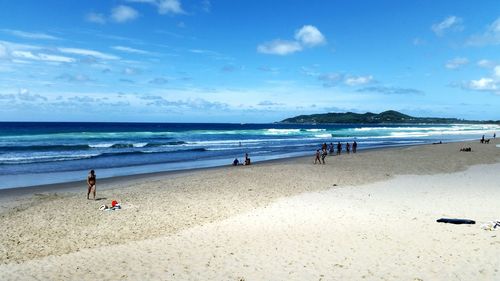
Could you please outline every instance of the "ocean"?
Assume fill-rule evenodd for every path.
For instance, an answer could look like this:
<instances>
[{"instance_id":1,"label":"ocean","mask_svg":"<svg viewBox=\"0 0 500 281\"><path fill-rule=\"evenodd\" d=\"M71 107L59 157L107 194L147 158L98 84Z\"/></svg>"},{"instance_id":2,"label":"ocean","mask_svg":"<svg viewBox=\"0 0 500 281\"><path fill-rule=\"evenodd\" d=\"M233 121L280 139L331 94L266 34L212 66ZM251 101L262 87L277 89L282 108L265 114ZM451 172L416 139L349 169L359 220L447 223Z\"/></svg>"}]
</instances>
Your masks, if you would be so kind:
<instances>
[{"instance_id":1,"label":"ocean","mask_svg":"<svg viewBox=\"0 0 500 281\"><path fill-rule=\"evenodd\" d=\"M357 141L359 150L395 146L416 145L443 141L443 142L478 139L484 134L487 138L500 129L500 125L466 124L438 125L377 125L355 124L330 125L322 124L313 125L291 124L220 124L166 123L67 123L45 122L0 122L0 189L84 180L89 170L94 169L99 178L157 172L230 165L235 157L242 161L245 153L249 154L253 162L299 156L309 155L313 156L322 143L341 143Z\"/></svg>"}]
</instances>

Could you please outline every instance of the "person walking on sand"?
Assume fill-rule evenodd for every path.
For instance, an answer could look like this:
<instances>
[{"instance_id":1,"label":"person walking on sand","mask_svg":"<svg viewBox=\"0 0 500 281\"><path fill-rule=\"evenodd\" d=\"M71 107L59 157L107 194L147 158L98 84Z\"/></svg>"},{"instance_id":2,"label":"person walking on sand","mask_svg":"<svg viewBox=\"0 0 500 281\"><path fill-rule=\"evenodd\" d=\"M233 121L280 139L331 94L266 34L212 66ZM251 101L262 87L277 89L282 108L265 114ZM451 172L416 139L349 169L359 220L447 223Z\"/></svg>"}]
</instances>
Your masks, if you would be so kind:
<instances>
[{"instance_id":1,"label":"person walking on sand","mask_svg":"<svg viewBox=\"0 0 500 281\"><path fill-rule=\"evenodd\" d=\"M352 145L352 149L353 153L356 153L357 149L357 143L355 140Z\"/></svg>"},{"instance_id":2,"label":"person walking on sand","mask_svg":"<svg viewBox=\"0 0 500 281\"><path fill-rule=\"evenodd\" d=\"M496 139L496 131L493 135L493 138Z\"/></svg>"},{"instance_id":3,"label":"person walking on sand","mask_svg":"<svg viewBox=\"0 0 500 281\"><path fill-rule=\"evenodd\" d=\"M249 157L248 153L245 153L245 158L244 165L250 165L251 163L251 161Z\"/></svg>"},{"instance_id":4,"label":"person walking on sand","mask_svg":"<svg viewBox=\"0 0 500 281\"><path fill-rule=\"evenodd\" d=\"M340 155L341 153L342 148L342 144L339 142L338 141L337 148L337 155Z\"/></svg>"},{"instance_id":5,"label":"person walking on sand","mask_svg":"<svg viewBox=\"0 0 500 281\"><path fill-rule=\"evenodd\" d=\"M316 155L314 163L315 165L318 161L321 165L320 155L320 151L319 148L316 152Z\"/></svg>"},{"instance_id":6,"label":"person walking on sand","mask_svg":"<svg viewBox=\"0 0 500 281\"><path fill-rule=\"evenodd\" d=\"M322 164L325 164L325 159L327 155L327 151L325 150L324 149L321 156Z\"/></svg>"},{"instance_id":7,"label":"person walking on sand","mask_svg":"<svg viewBox=\"0 0 500 281\"><path fill-rule=\"evenodd\" d=\"M88 188L87 199L90 199L89 196L92 191L93 194L93 198L95 201L96 197L96 178L95 171L93 170L91 170L88 175L87 180Z\"/></svg>"}]
</instances>

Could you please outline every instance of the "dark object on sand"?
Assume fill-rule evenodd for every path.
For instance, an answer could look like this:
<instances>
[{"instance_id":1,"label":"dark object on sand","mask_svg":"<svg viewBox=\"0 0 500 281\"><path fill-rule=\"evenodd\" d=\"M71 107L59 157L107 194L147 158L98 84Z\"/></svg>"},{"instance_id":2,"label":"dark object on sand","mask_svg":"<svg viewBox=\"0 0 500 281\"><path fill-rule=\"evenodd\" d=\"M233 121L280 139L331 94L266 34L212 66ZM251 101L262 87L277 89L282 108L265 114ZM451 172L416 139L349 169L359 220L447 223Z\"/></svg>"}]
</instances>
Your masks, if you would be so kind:
<instances>
[{"instance_id":1,"label":"dark object on sand","mask_svg":"<svg viewBox=\"0 0 500 281\"><path fill-rule=\"evenodd\" d=\"M445 223L460 224L474 224L477 223L473 220L467 219L456 219L444 218L440 218L442 219L438 219L437 222Z\"/></svg>"}]
</instances>

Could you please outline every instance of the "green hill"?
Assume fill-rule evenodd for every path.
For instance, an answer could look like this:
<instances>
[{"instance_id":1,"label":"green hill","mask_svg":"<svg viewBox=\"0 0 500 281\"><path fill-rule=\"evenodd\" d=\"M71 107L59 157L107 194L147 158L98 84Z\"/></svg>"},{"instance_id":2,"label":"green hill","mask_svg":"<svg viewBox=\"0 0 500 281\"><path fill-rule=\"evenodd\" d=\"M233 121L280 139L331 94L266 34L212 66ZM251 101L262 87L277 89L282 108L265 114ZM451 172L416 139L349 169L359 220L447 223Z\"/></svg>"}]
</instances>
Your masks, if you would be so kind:
<instances>
[{"instance_id":1,"label":"green hill","mask_svg":"<svg viewBox=\"0 0 500 281\"><path fill-rule=\"evenodd\" d=\"M369 112L361 114L352 112L340 113L330 113L306 115L302 115L282 120L280 123L363 123L367 124L388 123L415 123L438 124L463 123L500 123L500 121L495 121L491 120L487 121L482 121L466 120L454 118L417 117L413 117L393 110L389 110L377 114Z\"/></svg>"}]
</instances>

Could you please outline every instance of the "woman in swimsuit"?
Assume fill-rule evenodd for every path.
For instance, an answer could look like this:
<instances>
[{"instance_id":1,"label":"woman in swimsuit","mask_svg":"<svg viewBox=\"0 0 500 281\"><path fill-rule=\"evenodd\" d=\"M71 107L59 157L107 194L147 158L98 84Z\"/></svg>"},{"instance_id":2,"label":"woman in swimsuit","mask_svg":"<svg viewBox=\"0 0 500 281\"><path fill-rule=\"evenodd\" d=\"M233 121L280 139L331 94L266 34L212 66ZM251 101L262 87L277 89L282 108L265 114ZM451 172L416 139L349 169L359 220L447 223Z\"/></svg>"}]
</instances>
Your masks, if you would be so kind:
<instances>
[{"instance_id":1,"label":"woman in swimsuit","mask_svg":"<svg viewBox=\"0 0 500 281\"><path fill-rule=\"evenodd\" d=\"M96 195L96 176L94 170L91 170L87 178L88 189L87 198L88 199L91 192L93 192L93 198L95 201Z\"/></svg>"}]
</instances>

